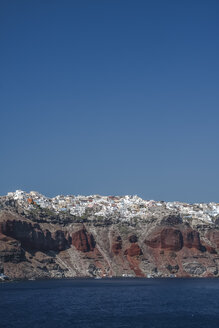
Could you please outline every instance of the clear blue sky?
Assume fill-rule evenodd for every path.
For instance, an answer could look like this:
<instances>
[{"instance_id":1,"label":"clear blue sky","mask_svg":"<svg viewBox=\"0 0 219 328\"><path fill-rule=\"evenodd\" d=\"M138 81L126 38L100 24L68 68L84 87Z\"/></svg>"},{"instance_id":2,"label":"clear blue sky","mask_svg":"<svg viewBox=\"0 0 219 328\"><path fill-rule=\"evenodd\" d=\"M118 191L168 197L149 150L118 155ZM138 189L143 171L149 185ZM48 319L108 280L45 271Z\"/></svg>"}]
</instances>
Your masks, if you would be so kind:
<instances>
[{"instance_id":1,"label":"clear blue sky","mask_svg":"<svg viewBox=\"0 0 219 328\"><path fill-rule=\"evenodd\" d=\"M219 0L146 1L130 0L86 0L42 0L34 1L0 0L1 83L0 112L0 195L16 189L37 190L49 196L61 194L137 194L146 199L193 201L219 201Z\"/></svg>"}]
</instances>

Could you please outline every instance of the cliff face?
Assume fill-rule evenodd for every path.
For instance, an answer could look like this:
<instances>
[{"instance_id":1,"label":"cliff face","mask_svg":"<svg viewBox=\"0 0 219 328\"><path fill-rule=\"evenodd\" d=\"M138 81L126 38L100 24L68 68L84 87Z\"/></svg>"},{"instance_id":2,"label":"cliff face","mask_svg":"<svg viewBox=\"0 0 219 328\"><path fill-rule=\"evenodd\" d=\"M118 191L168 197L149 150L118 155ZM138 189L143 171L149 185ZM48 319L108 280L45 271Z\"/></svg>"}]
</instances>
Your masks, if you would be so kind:
<instances>
[{"instance_id":1,"label":"cliff face","mask_svg":"<svg viewBox=\"0 0 219 328\"><path fill-rule=\"evenodd\" d=\"M165 277L173 276L178 277L214 277L219 275L219 228L217 224L193 223L183 219L177 214L171 215L164 213L147 220L138 220L134 223L112 221L103 219L99 222L90 220L66 221L64 225L58 220L53 221L53 217L48 217L45 221L40 214L38 218L20 212L14 207L1 208L0 215L0 273L3 273L11 279L78 277L85 276L91 277L116 276Z\"/></svg>"}]
</instances>

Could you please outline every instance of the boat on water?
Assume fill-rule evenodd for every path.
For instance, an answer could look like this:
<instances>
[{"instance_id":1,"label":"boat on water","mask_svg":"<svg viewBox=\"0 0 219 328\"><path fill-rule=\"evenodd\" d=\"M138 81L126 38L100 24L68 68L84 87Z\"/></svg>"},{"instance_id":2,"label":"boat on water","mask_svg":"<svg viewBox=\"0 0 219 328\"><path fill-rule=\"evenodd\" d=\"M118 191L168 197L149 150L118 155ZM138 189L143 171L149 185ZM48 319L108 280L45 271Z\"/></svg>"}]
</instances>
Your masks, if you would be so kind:
<instances>
[{"instance_id":1,"label":"boat on water","mask_svg":"<svg viewBox=\"0 0 219 328\"><path fill-rule=\"evenodd\" d=\"M0 273L0 281L10 280L9 279L9 277L2 273Z\"/></svg>"}]
</instances>

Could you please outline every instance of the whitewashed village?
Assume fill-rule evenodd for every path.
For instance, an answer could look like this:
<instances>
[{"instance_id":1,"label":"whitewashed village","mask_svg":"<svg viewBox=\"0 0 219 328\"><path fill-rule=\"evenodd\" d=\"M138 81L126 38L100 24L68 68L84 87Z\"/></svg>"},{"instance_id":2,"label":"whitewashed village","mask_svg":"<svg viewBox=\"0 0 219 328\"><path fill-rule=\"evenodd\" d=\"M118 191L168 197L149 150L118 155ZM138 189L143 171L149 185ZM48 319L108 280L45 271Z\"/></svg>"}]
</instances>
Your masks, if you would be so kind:
<instances>
[{"instance_id":1,"label":"whitewashed village","mask_svg":"<svg viewBox=\"0 0 219 328\"><path fill-rule=\"evenodd\" d=\"M176 212L181 215L184 219L192 219L212 224L214 223L216 218L219 217L219 203L197 203L191 204L174 201L175 202L169 202L149 200L144 200L136 195L132 196L108 196L92 195L88 196L76 195L78 196L70 195L65 196L61 195L51 198L45 196L35 191L26 192L21 190L17 190L14 192L9 192L5 198L14 200L25 209L30 210L37 206L44 209L48 209L54 211L55 213L66 212L74 216L81 217L85 215L86 211L90 211L95 217L116 217L123 222L135 218L142 220L146 220L153 210L159 211L157 210L172 212Z\"/></svg>"}]
</instances>

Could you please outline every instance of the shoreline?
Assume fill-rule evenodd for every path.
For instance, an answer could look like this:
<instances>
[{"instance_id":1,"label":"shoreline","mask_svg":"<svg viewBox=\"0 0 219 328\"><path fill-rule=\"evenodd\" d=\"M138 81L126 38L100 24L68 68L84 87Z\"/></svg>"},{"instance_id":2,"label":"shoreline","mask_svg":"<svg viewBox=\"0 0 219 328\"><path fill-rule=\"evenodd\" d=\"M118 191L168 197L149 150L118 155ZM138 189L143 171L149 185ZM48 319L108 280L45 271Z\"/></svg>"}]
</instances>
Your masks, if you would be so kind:
<instances>
[{"instance_id":1,"label":"shoreline","mask_svg":"<svg viewBox=\"0 0 219 328\"><path fill-rule=\"evenodd\" d=\"M59 281L109 281L113 281L117 280L122 281L146 281L150 280L154 281L159 280L171 280L176 281L185 280L189 281L196 280L215 280L219 279L219 277L199 277L201 276L193 277L149 277L151 278L145 277L126 277L119 276L115 277L105 277L101 278L87 277L76 277L50 278L46 278L26 279L17 279L9 280L11 279L4 280L0 280L0 284L19 282L39 282L54 281L52 282Z\"/></svg>"}]
</instances>

